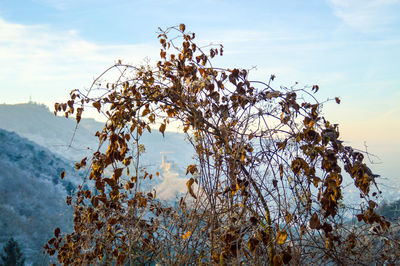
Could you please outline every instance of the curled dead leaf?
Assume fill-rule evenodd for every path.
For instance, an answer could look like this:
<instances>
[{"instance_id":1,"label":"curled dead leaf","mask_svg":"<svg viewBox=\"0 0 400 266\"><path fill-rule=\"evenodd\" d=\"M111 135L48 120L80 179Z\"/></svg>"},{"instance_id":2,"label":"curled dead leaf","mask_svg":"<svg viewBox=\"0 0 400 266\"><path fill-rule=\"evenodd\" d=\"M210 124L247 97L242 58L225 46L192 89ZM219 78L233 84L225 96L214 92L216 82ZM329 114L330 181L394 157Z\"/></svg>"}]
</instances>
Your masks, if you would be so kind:
<instances>
[{"instance_id":1,"label":"curled dead leaf","mask_svg":"<svg viewBox=\"0 0 400 266\"><path fill-rule=\"evenodd\" d=\"M189 194L196 199L197 198L193 191L192 184L193 186L194 180L195 179L191 178L187 181L186 186L187 184Z\"/></svg>"},{"instance_id":2,"label":"curled dead leaf","mask_svg":"<svg viewBox=\"0 0 400 266\"><path fill-rule=\"evenodd\" d=\"M285 242L287 238L287 232L285 231L278 231L277 236L277 242L279 245L283 245Z\"/></svg>"}]
</instances>

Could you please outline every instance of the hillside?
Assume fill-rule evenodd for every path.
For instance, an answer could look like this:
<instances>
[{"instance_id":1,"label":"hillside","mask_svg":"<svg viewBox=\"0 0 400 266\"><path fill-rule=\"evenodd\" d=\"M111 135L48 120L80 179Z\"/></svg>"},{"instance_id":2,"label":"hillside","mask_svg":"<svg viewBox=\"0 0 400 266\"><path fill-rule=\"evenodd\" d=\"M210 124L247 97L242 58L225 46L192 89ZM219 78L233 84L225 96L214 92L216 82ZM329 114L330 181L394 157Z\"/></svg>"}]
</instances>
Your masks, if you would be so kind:
<instances>
[{"instance_id":1,"label":"hillside","mask_svg":"<svg viewBox=\"0 0 400 266\"><path fill-rule=\"evenodd\" d=\"M102 128L102 124L92 119L82 119L71 146L69 146L75 127L75 120L62 117L56 117L46 106L32 103L12 105L0 105L0 131L0 140L2 144L0 148L0 211L2 215L0 222L0 248L12 235L21 244L28 261L34 262L41 258L41 248L44 242L48 239L55 227L59 226L64 227L64 231L71 226L72 213L65 204L65 197L81 183L85 171L76 172L73 166L75 162L88 155L97 147L97 139L94 135L96 131ZM142 141L145 146L145 152L140 164L153 172L160 171L160 177L155 177L146 188L154 187L159 193L160 199L174 201L178 195L186 192L185 166L191 161L191 147L185 142L183 134L167 133L165 139L158 131L151 134L144 134ZM67 172L64 180L59 179L62 171Z\"/></svg>"},{"instance_id":2,"label":"hillside","mask_svg":"<svg viewBox=\"0 0 400 266\"><path fill-rule=\"evenodd\" d=\"M32 141L48 149L59 156L75 161L79 161L86 156L90 157L93 151L97 149L98 145L98 140L94 133L103 128L103 124L92 119L83 118L73 138L76 122L73 118L68 119L61 116L57 116L44 105L32 103L10 105L4 104L0 104L0 128L10 131L14 131L19 135ZM154 173L160 171L160 177L155 176L151 182L144 188L150 189L154 187L157 189L164 190L162 199L169 200L174 200L184 187L186 166L192 162L193 148L184 140L184 134L165 132L165 138L157 130L153 130L152 134L144 133L141 139L141 143L145 145L145 151L140 162L141 166ZM164 157L164 163L168 163L168 171L163 171L163 155ZM19 166L23 168L23 163Z\"/></svg>"},{"instance_id":3,"label":"hillside","mask_svg":"<svg viewBox=\"0 0 400 266\"><path fill-rule=\"evenodd\" d=\"M81 181L81 177L74 171L72 162L58 157L45 148L17 135L17 134L0 129L0 170L0 247L12 236L19 242L28 261L41 263L42 255L42 247L57 226L61 226L65 230L71 227L72 213L65 203L66 196L72 192ZM67 175L63 180L59 179L61 171L66 171Z\"/></svg>"},{"instance_id":4,"label":"hillside","mask_svg":"<svg viewBox=\"0 0 400 266\"><path fill-rule=\"evenodd\" d=\"M84 157L90 155L98 146L98 140L95 136L96 131L101 130L104 124L88 117L82 119L74 136L76 121L72 118L68 119L61 116L57 116L44 105L33 103L11 105L0 104L0 128L14 132L40 145L61 156L75 161L79 161ZM146 151L143 158L143 165L159 168L162 163L162 156L161 152L167 152L169 160L173 161L178 165L179 171L183 171L183 169L192 159L193 150L191 146L185 142L183 134L166 132L164 137L155 129L152 134L143 134L141 141L145 145Z\"/></svg>"},{"instance_id":5,"label":"hillside","mask_svg":"<svg viewBox=\"0 0 400 266\"><path fill-rule=\"evenodd\" d=\"M0 105L0 127L9 131L13 131L26 138L47 148L57 154L72 160L79 160L83 155L87 154L87 149L94 148L96 144L96 140L94 136L95 132L101 128L101 124L92 119L83 119L79 129L76 133L76 136L73 140L71 147L69 147L75 128L75 119L67 119L64 117L56 116L44 105L32 103L10 105L4 104Z\"/></svg>"}]
</instances>

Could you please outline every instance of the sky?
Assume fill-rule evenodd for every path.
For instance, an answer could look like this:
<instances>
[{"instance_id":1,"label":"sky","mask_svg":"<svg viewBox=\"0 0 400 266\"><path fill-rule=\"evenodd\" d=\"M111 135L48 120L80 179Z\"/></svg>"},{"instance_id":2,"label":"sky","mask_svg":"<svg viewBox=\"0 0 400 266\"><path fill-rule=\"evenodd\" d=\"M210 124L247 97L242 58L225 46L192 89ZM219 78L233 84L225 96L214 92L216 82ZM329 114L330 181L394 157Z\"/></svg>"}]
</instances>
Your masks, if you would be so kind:
<instances>
[{"instance_id":1,"label":"sky","mask_svg":"<svg viewBox=\"0 0 400 266\"><path fill-rule=\"evenodd\" d=\"M157 61L160 47L157 38L158 27L164 28L185 23L188 30L196 33L197 41L204 44L219 43L224 44L224 56L216 60L223 67L257 68L251 72L255 79L266 80L273 74L277 76L272 86L291 86L298 82L297 87L319 84L320 90L316 96L322 101L338 96L341 100L340 106L332 102L324 105L324 113L328 119L339 124L343 139L356 147L364 149L366 144L369 151L380 158L373 158L375 171L391 177L400 177L396 168L400 157L400 18L400 0L367 0L249 1L219 0L190 1L172 0L155 1L147 0L112 1L100 0L2 0L0 4L0 103L14 104L32 101L46 104L52 109L55 102L65 101L72 89L89 87L94 78L118 60L128 63L137 64L149 59L151 63Z\"/></svg>"}]
</instances>

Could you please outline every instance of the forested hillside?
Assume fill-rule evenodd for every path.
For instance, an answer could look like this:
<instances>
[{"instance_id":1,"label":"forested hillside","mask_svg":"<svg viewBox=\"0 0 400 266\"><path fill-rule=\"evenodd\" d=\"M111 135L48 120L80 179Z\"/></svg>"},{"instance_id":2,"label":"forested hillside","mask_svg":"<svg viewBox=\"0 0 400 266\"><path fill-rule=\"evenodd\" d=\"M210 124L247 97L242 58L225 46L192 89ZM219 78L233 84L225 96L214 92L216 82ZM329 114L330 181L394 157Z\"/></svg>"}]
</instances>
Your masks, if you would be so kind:
<instances>
[{"instance_id":1,"label":"forested hillside","mask_svg":"<svg viewBox=\"0 0 400 266\"><path fill-rule=\"evenodd\" d=\"M55 228L61 224L64 230L68 231L72 223L72 210L67 208L65 199L78 185L82 184L85 171L76 171L73 164L94 150L97 146L95 132L101 129L101 124L92 119L83 119L73 140L71 147L69 146L75 127L75 121L54 115L46 106L33 103L12 105L0 105L0 140L2 144L0 148L0 210L1 214L0 225L0 248L12 236L19 242L28 261L42 263L42 247ZM142 140L146 147L141 165L160 172L160 177L154 177L151 183L160 193L161 198L165 200L175 200L177 195L186 191L184 175L184 167L191 159L189 145L185 142L182 134L166 133L164 139L161 134L146 135ZM66 171L66 176L62 181L60 173Z\"/></svg>"},{"instance_id":2,"label":"forested hillside","mask_svg":"<svg viewBox=\"0 0 400 266\"><path fill-rule=\"evenodd\" d=\"M48 238L52 233L55 227L61 226L64 230L69 231L72 225L72 211L65 203L66 196L76 189L81 180L78 173L74 171L72 162L58 157L46 149L14 133L0 129L0 211L1 215L0 224L0 248L11 236L15 238L21 246L28 262L34 262L41 264L43 259L42 248ZM66 176L62 181L60 175L62 171L66 171Z\"/></svg>"},{"instance_id":3,"label":"forested hillside","mask_svg":"<svg viewBox=\"0 0 400 266\"><path fill-rule=\"evenodd\" d=\"M93 119L83 118L79 124L79 126L74 135L76 123L75 119L67 119L62 116L55 116L53 111L49 110L47 106L34 103L26 103L12 105L0 104L0 128L10 131L14 131L19 135L36 143L63 157L76 161L80 161L84 157L89 155L98 148L98 140L95 136L96 131L102 131L104 124ZM192 160L192 156L194 152L189 144L185 142L183 134L179 133L165 132L165 138L158 131L153 134L146 134L142 137L141 142L146 149L141 162L143 166L157 168L162 164L162 153L166 153L170 161L174 161L177 166L175 170L181 172L187 169L184 167Z\"/></svg>"}]
</instances>

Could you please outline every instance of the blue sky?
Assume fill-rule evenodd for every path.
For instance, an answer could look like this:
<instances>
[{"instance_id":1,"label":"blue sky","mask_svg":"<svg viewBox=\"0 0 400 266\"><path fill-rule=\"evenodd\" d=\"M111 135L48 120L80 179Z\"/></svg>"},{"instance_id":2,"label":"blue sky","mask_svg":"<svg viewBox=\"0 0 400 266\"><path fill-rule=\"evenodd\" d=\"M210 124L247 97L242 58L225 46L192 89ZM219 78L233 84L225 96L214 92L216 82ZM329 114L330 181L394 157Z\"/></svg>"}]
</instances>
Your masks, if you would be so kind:
<instances>
[{"instance_id":1,"label":"blue sky","mask_svg":"<svg viewBox=\"0 0 400 266\"><path fill-rule=\"evenodd\" d=\"M169 0L162 1L48 0L14 1L6 0L0 2L0 103L14 103L27 102L31 96L34 101L53 106L53 102L66 100L71 89L88 87L95 76L119 59L129 63L143 62L146 56L156 62L158 54L157 28L185 23L188 30L195 32L199 43L223 43L226 54L216 62L222 66L250 68L256 66L253 77L259 79L267 79L272 73L277 76L275 86L291 86L297 81L300 86L318 84L321 90L317 97L322 100L339 96L342 101L342 105L328 104L325 110L327 117L340 124L343 138L361 149L365 140L370 151L380 156L383 163L374 167L390 176L398 175L396 167L400 157L400 18L400 0L242 1L191 1Z\"/></svg>"}]
</instances>

